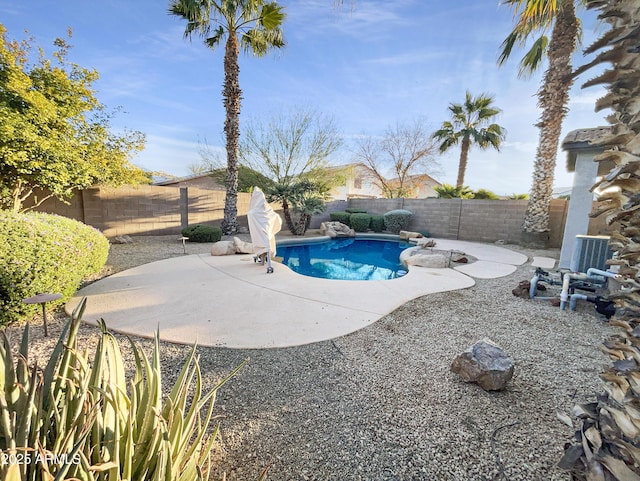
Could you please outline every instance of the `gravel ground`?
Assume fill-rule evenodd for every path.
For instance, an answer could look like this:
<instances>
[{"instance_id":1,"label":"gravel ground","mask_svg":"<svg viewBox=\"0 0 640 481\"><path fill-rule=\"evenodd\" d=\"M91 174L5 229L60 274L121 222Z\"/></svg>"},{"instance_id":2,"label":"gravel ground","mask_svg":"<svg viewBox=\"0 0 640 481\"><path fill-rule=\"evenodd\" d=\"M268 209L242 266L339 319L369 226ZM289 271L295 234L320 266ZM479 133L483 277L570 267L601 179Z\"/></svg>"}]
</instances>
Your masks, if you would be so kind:
<instances>
[{"instance_id":1,"label":"gravel ground","mask_svg":"<svg viewBox=\"0 0 640 481\"><path fill-rule=\"evenodd\" d=\"M568 412L575 403L592 399L602 388L597 374L609 363L598 347L613 330L586 302L575 312L558 310L547 302L517 299L510 291L521 281L531 279L533 268L527 264L508 277L479 281L470 289L431 295L411 301L367 328L337 339L299 347L265 350L239 350L223 348L199 348L200 362L209 388L248 357L251 362L218 392L217 411L221 428L216 448L214 479L253 480L267 467L269 480L569 480L571 476L556 467L565 443L571 439L574 430L558 420L556 412ZM484 336L501 345L516 363L515 375L505 391L489 393L463 381L449 369L454 357ZM184 254L175 236L135 237L133 244L112 245L107 266L97 278L151 261ZM36 358L45 359L64 321L64 314L58 311L50 322L50 338L43 338L41 322L33 320L31 351ZM190 347L162 343L164 389L169 391ZM95 327L81 326L80 346L93 345L99 333ZM530 256L558 257L558 250L538 251L506 246ZM187 244L187 254L208 252L210 244ZM19 337L20 328L7 329L14 341ZM140 338L137 342L148 351L151 342ZM256 305L257 323L261 307ZM125 356L132 361L123 342Z\"/></svg>"}]
</instances>

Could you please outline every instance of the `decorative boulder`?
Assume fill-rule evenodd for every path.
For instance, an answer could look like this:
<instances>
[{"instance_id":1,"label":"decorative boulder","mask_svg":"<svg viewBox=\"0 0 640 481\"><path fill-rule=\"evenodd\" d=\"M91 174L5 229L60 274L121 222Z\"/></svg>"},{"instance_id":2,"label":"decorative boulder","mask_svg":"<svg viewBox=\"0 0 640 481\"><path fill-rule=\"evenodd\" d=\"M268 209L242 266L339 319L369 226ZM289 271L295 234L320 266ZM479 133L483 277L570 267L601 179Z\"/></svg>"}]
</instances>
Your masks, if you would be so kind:
<instances>
[{"instance_id":1,"label":"decorative boulder","mask_svg":"<svg viewBox=\"0 0 640 481\"><path fill-rule=\"evenodd\" d=\"M254 247L252 243L243 241L237 237L233 237L233 241L235 248L235 252L241 254L254 254Z\"/></svg>"},{"instance_id":2,"label":"decorative boulder","mask_svg":"<svg viewBox=\"0 0 640 481\"><path fill-rule=\"evenodd\" d=\"M126 235L121 235L123 236L117 236L109 241L113 244L130 244L134 242L132 238L130 236Z\"/></svg>"},{"instance_id":3,"label":"decorative boulder","mask_svg":"<svg viewBox=\"0 0 640 481\"><path fill-rule=\"evenodd\" d=\"M330 221L321 223L320 228L320 234L328 236L331 238L342 237L355 237L355 230L346 225L340 222L334 221Z\"/></svg>"},{"instance_id":4,"label":"decorative boulder","mask_svg":"<svg viewBox=\"0 0 640 481\"><path fill-rule=\"evenodd\" d=\"M415 266L431 268L444 268L448 267L448 258L442 254L436 254L426 250L421 247L414 247L403 250L400 255L400 261L406 266Z\"/></svg>"},{"instance_id":5,"label":"decorative boulder","mask_svg":"<svg viewBox=\"0 0 640 481\"><path fill-rule=\"evenodd\" d=\"M457 263L461 263L465 264L469 262L468 258L466 257L464 253L454 251L454 252L451 253L451 261Z\"/></svg>"},{"instance_id":6,"label":"decorative boulder","mask_svg":"<svg viewBox=\"0 0 640 481\"><path fill-rule=\"evenodd\" d=\"M436 246L437 244L435 240L434 239L426 238L419 238L417 241L417 246L419 246L425 248L432 248Z\"/></svg>"},{"instance_id":7,"label":"decorative boulder","mask_svg":"<svg viewBox=\"0 0 640 481\"><path fill-rule=\"evenodd\" d=\"M408 240L412 238L422 238L423 236L421 233L417 232L407 231L401 230L399 234L400 239L403 240Z\"/></svg>"},{"instance_id":8,"label":"decorative boulder","mask_svg":"<svg viewBox=\"0 0 640 481\"><path fill-rule=\"evenodd\" d=\"M503 350L496 344L488 339L484 339L477 342L466 351L455 358L451 366L451 370L459 375L467 382L472 382L476 383L486 391L491 391L502 390L513 376L514 366L513 361L507 357Z\"/></svg>"},{"instance_id":9,"label":"decorative boulder","mask_svg":"<svg viewBox=\"0 0 640 481\"><path fill-rule=\"evenodd\" d=\"M231 255L236 254L236 249L234 241L219 241L212 244L211 250L211 255L214 256Z\"/></svg>"}]
</instances>

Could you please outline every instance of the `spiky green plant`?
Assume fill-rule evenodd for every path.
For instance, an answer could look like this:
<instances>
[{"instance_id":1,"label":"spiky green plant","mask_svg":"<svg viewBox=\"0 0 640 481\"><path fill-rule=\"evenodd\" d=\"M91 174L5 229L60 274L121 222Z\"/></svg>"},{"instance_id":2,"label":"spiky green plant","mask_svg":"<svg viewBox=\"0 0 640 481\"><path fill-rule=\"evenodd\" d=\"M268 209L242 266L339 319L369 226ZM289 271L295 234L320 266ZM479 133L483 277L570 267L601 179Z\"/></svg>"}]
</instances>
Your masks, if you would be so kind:
<instances>
[{"instance_id":1,"label":"spiky green plant","mask_svg":"<svg viewBox=\"0 0 640 481\"><path fill-rule=\"evenodd\" d=\"M88 351L79 351L77 343L78 328L86 303L83 299L64 329L45 369L40 369L35 363L29 368L28 353L28 325L24 332L19 353L14 356L5 333L0 334L0 449L5 463L0 464L0 478L8 481L80 479L89 481L138 480L207 480L211 469L210 455L217 432L208 433L217 391L244 363L210 391L203 393L202 378L194 346L170 394L163 400L162 391L159 338L156 333L153 351L150 358L132 342L136 368L132 378L127 380L122 356L117 339L107 331L105 323L101 321L101 336L91 363Z\"/></svg>"}]
</instances>

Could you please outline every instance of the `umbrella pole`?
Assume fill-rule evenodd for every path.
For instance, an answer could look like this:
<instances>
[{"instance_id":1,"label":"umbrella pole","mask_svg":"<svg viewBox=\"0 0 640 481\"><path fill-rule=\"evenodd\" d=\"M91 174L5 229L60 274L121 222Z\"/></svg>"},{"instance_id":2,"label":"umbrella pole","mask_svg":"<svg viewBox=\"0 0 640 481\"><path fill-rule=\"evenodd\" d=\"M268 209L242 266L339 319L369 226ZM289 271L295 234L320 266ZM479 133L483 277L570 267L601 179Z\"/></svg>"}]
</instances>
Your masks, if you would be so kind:
<instances>
[{"instance_id":1,"label":"umbrella pole","mask_svg":"<svg viewBox=\"0 0 640 481\"><path fill-rule=\"evenodd\" d=\"M271 260L270 251L267 251L267 273L273 273L274 271L271 265Z\"/></svg>"}]
</instances>

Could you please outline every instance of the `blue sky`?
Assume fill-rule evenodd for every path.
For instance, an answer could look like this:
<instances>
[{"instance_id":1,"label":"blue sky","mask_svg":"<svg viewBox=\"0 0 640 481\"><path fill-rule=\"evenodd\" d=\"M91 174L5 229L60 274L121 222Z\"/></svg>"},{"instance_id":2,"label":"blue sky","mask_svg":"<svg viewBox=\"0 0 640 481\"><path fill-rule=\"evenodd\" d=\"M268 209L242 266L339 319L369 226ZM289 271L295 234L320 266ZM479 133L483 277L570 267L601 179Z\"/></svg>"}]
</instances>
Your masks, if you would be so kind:
<instances>
[{"instance_id":1,"label":"blue sky","mask_svg":"<svg viewBox=\"0 0 640 481\"><path fill-rule=\"evenodd\" d=\"M496 62L499 46L512 27L512 12L494 0L358 0L354 8L335 9L333 0L283 0L288 16L284 25L287 48L258 59L244 54L240 60L240 82L243 92L242 119L267 119L271 113L298 107L313 108L334 118L348 146L359 135L381 136L388 127L422 118L431 131L448 118L447 104L462 101L466 90L495 95L495 104L503 111L496 121L508 130L506 141L500 152L471 149L465 183L474 189L485 188L500 194L529 192L539 130L534 126L540 114L535 96L543 72L527 80L517 79L518 50L508 64L498 69ZM223 76L223 50L210 51L196 38L191 42L183 39L184 22L167 14L168 0L106 0L99 2L80 0L24 0L20 2L0 0L0 17L11 39L24 37L26 28L39 46L48 50L55 37L64 37L67 27L73 28L71 60L84 67L94 67L100 74L97 96L106 107L123 109L113 121L114 127L138 130L147 134L147 148L133 160L144 168L179 175L189 175L189 165L200 162L199 144L206 141L213 148L223 148L224 111L221 95ZM570 111L564 124L563 135L574 129L606 125L605 112L594 113L594 102L604 92L599 88L581 89L582 77L573 86ZM455 183L459 152L456 148L439 158L440 172L433 176L442 182ZM589 44L599 33L594 15L583 11L584 44ZM559 151L556 186L571 186L572 178L565 170L565 154ZM347 147L332 159L335 164L354 160ZM584 60L579 52L573 64L580 65Z\"/></svg>"}]
</instances>

